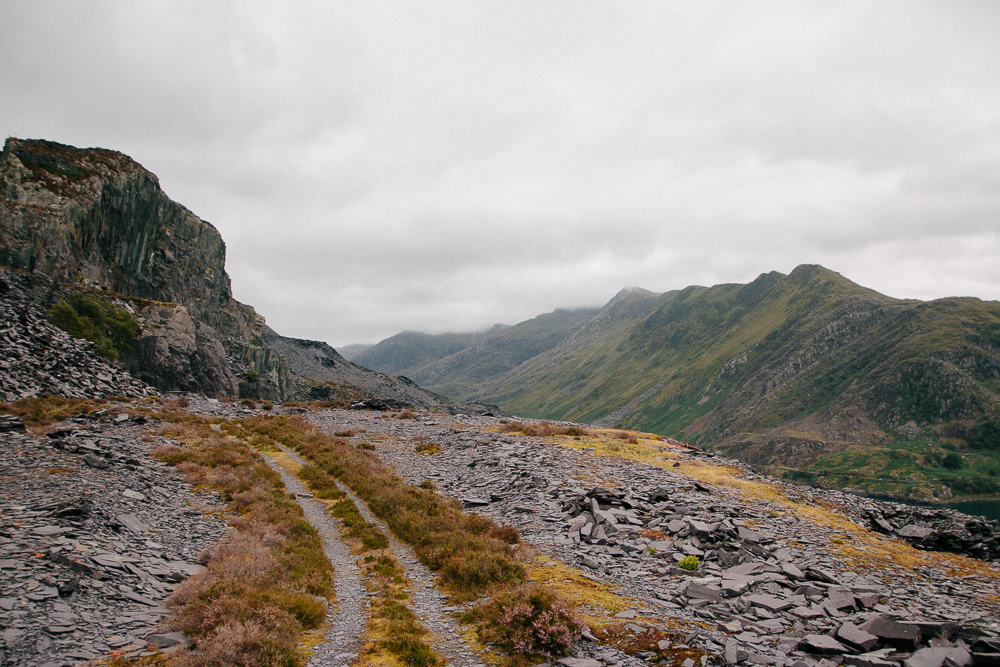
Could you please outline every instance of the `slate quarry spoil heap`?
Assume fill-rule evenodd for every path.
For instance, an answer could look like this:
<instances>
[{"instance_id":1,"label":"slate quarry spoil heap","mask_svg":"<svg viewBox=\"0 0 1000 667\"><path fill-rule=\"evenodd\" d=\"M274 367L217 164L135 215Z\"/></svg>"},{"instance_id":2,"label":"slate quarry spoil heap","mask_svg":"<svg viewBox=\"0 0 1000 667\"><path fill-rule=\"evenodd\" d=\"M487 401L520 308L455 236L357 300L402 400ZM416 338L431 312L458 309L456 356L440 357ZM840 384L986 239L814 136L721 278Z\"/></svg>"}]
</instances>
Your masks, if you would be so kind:
<instances>
[{"instance_id":1,"label":"slate quarry spoil heap","mask_svg":"<svg viewBox=\"0 0 1000 667\"><path fill-rule=\"evenodd\" d=\"M312 417L321 427L365 429L357 438L377 443L377 453L413 484L429 480L471 509L516 526L527 540L561 562L574 565L596 582L607 582L636 601L636 609L617 615L635 639L653 635L664 617L689 624L682 644L701 647L723 663L812 666L842 664L864 667L931 667L1000 664L997 568L984 562L945 554L924 554L897 543L885 547L904 550L914 559L906 566L879 557L879 537L862 527L829 526L789 505L753 497L642 462L613 457L601 457L534 438L501 434L492 430L499 422L491 418L429 416L414 424L357 414L332 412ZM747 482L765 482L803 507L837 507L866 526L871 515L883 516L900 507L896 522L915 527L920 516L892 503L880 503L832 491L806 490L760 477L733 461L719 461L692 450L676 449L679 462L725 463ZM662 652L678 645L660 641L635 654L651 663L670 659ZM582 642L577 657L614 664L601 646ZM414 438L431 439L443 450L431 457L416 454ZM695 556L700 564L694 572L677 566L685 556ZM856 541L854 529L868 537ZM994 535L997 525L985 522Z\"/></svg>"},{"instance_id":2,"label":"slate quarry spoil heap","mask_svg":"<svg viewBox=\"0 0 1000 667\"><path fill-rule=\"evenodd\" d=\"M0 402L49 395L84 398L94 398L110 395L134 397L147 395L150 388L130 375L122 369L98 356L92 343L72 337L46 321L25 296L30 276L0 269Z\"/></svg>"},{"instance_id":3,"label":"slate quarry spoil heap","mask_svg":"<svg viewBox=\"0 0 1000 667\"><path fill-rule=\"evenodd\" d=\"M5 414L0 421L0 642L0 665L46 665L50 667L81 664L116 651L129 658L147 654L149 647L179 646L188 640L177 633L161 633L161 622L172 612L162 605L179 582L200 571L199 552L215 543L228 527L217 515L205 514L189 505L196 498L209 507L224 508L216 495L206 493L195 496L172 468L146 456L150 446L162 439L145 435L147 426L110 406L92 414L62 423L45 437L27 433L19 419Z\"/></svg>"}]
</instances>

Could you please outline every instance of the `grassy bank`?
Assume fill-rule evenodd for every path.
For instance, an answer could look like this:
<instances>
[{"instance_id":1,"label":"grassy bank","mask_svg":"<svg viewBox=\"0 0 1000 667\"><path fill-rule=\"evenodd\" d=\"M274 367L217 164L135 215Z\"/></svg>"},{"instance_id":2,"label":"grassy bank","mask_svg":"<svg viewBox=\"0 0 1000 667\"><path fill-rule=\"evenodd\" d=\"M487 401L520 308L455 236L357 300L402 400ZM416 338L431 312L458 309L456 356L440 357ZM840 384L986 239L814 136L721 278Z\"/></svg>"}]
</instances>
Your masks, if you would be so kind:
<instances>
[{"instance_id":1,"label":"grassy bank","mask_svg":"<svg viewBox=\"0 0 1000 667\"><path fill-rule=\"evenodd\" d=\"M429 488L407 484L369 450L354 447L342 437L328 436L298 417L270 416L243 419L243 428L290 447L313 463L299 471L317 493L331 493L329 477L338 479L364 500L372 512L387 524L396 536L411 546L422 563L439 575L439 584L457 603L486 597L465 619L476 626L480 638L504 650L512 664L527 665L549 655L561 655L583 628L572 606L553 589L528 582L525 567L521 561L529 559L531 551L522 546L516 528L498 525L486 517L463 512L457 501L442 497ZM386 602L378 612L386 622L399 624L388 636L403 636L411 623L403 606ZM369 563L381 586L388 586L398 574L392 574L392 565L378 558Z\"/></svg>"},{"instance_id":2,"label":"grassy bank","mask_svg":"<svg viewBox=\"0 0 1000 667\"><path fill-rule=\"evenodd\" d=\"M305 520L300 507L285 491L279 476L264 463L246 441L228 434L230 424L222 422L217 432L207 420L184 415L184 420L163 426L158 433L178 441L177 445L162 445L153 449L153 455L177 467L191 484L216 489L235 514L229 524L236 530L206 552L206 571L182 583L167 602L175 611L173 626L194 638L201 654L188 654L171 657L166 664L188 667L215 665L270 665L289 667L305 664L297 645L303 631L320 627L325 617L326 603L333 600L332 571L315 530Z\"/></svg>"}]
</instances>

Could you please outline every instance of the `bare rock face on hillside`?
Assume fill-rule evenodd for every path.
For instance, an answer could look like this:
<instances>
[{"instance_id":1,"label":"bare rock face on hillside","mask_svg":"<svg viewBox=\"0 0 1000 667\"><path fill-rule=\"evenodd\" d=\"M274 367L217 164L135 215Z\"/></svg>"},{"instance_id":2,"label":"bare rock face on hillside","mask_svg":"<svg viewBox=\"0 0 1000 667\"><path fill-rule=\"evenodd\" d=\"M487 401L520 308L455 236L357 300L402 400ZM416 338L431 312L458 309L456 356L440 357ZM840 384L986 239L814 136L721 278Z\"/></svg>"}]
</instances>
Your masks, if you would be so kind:
<instances>
[{"instance_id":1,"label":"bare rock face on hillside","mask_svg":"<svg viewBox=\"0 0 1000 667\"><path fill-rule=\"evenodd\" d=\"M8 139L0 156L0 265L55 281L53 289L23 304L41 313L63 294L74 289L95 289L128 303L143 327L134 358L125 360L131 373L161 390L195 391L211 396L242 396L280 401L322 399L368 401L427 408L449 406L449 401L399 379L369 371L346 361L326 344L283 338L269 329L252 307L234 300L225 266L225 245L217 229L171 199L160 188L158 178L126 155L106 149L80 149L47 141Z\"/></svg>"},{"instance_id":2,"label":"bare rock face on hillside","mask_svg":"<svg viewBox=\"0 0 1000 667\"><path fill-rule=\"evenodd\" d=\"M213 330L203 322L193 319L185 307L180 305L151 305L142 312L146 328L136 345L138 362L136 375L154 385L171 387L180 390L197 391L202 390L211 395L238 396L239 384L227 362L224 348Z\"/></svg>"}]
</instances>

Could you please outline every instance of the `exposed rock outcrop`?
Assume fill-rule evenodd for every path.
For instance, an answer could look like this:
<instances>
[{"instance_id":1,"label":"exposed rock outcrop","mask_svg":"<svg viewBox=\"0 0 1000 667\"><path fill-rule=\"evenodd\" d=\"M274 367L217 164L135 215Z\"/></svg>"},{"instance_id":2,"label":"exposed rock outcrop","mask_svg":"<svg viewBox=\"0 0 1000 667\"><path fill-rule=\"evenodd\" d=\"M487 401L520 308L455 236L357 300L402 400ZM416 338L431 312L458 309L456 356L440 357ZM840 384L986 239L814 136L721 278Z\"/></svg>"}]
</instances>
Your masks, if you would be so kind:
<instances>
[{"instance_id":1,"label":"exposed rock outcrop","mask_svg":"<svg viewBox=\"0 0 1000 667\"><path fill-rule=\"evenodd\" d=\"M145 330L136 344L136 375L155 386L184 391L201 391L214 396L239 396L239 384L227 362L224 348L214 330L206 323L193 319L185 307L180 305L151 305L142 312Z\"/></svg>"},{"instance_id":2,"label":"exposed rock outcrop","mask_svg":"<svg viewBox=\"0 0 1000 667\"><path fill-rule=\"evenodd\" d=\"M133 357L122 361L134 375L162 390L196 391L211 396L238 396L275 400L373 400L389 405L452 409L449 400L421 389L405 380L379 374L347 362L325 343L284 338L267 328L263 317L233 297L225 265L225 244L217 230L161 191L157 177L124 154L104 149L80 149L47 141L8 139L0 156L0 265L55 279L56 287L23 306L45 311L61 293L74 287L96 289L130 302L143 328Z\"/></svg>"}]
</instances>

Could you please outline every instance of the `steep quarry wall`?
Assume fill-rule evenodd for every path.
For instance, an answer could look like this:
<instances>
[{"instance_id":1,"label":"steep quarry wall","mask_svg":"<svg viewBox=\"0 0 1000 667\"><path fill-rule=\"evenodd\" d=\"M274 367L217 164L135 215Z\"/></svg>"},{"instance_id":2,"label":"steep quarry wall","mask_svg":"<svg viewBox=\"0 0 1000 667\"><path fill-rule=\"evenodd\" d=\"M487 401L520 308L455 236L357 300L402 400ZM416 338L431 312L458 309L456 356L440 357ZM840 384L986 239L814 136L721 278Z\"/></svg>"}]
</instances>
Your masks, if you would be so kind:
<instances>
[{"instance_id":1,"label":"steep quarry wall","mask_svg":"<svg viewBox=\"0 0 1000 667\"><path fill-rule=\"evenodd\" d=\"M26 298L42 311L69 289L96 289L130 301L143 329L134 356L122 361L134 375L162 390L195 391L211 396L240 396L281 401L319 399L365 401L387 405L453 409L448 400L401 380L352 365L324 343L285 338L268 329L262 316L232 297L230 279L225 270L226 246L217 229L162 192L157 177L123 153L102 149L80 149L51 141L8 139L0 156L0 265L54 280L58 287Z\"/></svg>"}]
</instances>

